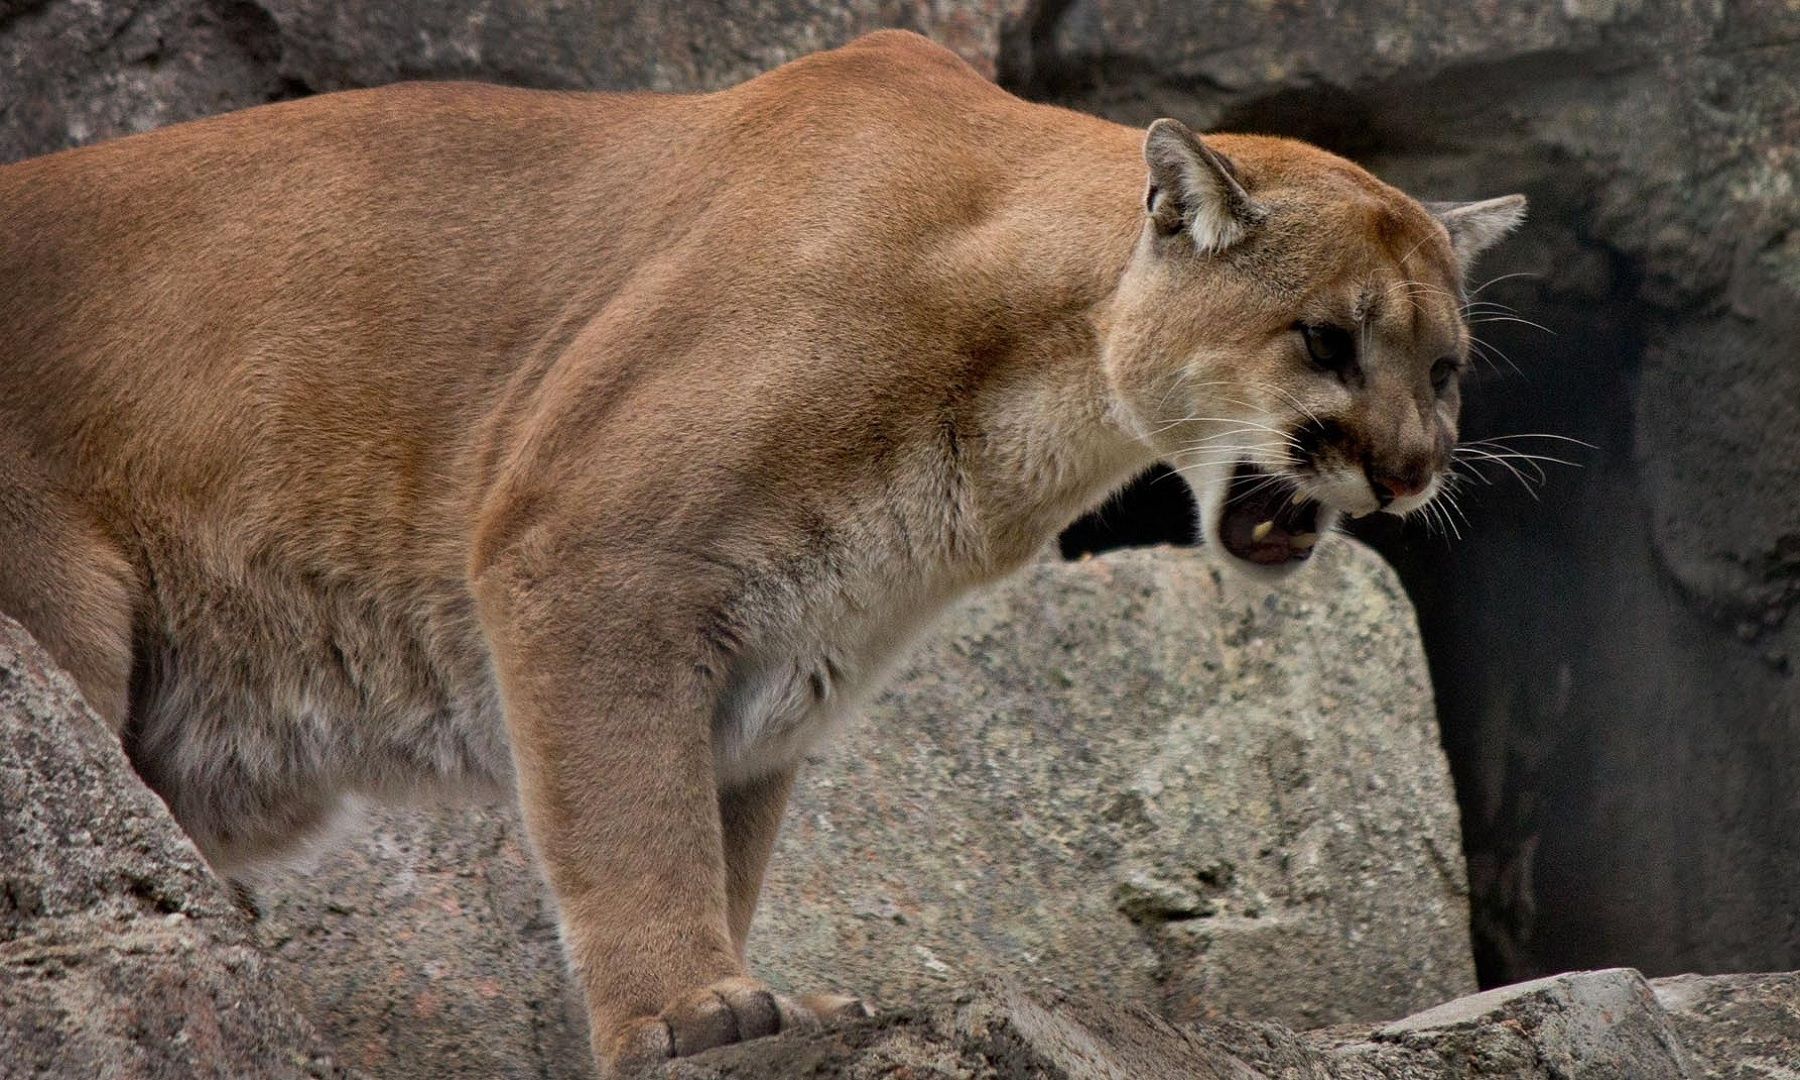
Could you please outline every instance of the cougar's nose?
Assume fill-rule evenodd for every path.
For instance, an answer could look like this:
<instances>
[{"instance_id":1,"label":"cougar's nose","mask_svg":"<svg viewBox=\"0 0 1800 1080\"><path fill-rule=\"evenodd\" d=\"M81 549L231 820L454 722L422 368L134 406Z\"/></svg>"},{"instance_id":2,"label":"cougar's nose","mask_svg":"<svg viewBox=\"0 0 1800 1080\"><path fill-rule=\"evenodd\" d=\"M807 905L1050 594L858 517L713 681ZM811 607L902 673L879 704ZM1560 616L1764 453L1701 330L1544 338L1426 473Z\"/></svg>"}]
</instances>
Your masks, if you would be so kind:
<instances>
[{"instance_id":1,"label":"cougar's nose","mask_svg":"<svg viewBox=\"0 0 1800 1080\"><path fill-rule=\"evenodd\" d=\"M1385 462L1380 464L1370 461L1364 466L1367 479L1381 506L1385 507L1394 500L1406 498L1423 492L1430 484L1432 470L1428 461L1421 456L1400 461Z\"/></svg>"}]
</instances>

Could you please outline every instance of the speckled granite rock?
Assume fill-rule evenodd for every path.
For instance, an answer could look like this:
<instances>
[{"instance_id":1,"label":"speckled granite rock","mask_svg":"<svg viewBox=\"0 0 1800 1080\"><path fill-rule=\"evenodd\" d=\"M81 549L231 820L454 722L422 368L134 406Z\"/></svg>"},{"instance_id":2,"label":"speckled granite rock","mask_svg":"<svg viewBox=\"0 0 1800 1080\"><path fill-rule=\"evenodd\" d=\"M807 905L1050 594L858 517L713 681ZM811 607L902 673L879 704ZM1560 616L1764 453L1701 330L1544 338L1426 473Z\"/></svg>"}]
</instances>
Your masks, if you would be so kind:
<instances>
[{"instance_id":1,"label":"speckled granite rock","mask_svg":"<svg viewBox=\"0 0 1800 1080\"><path fill-rule=\"evenodd\" d=\"M308 1077L334 1074L312 1027L287 1004L278 968L256 950L248 925L159 801L134 776L116 740L79 698L71 683L14 621L0 615L0 1077L190 1078L195 1077Z\"/></svg>"},{"instance_id":2,"label":"speckled granite rock","mask_svg":"<svg viewBox=\"0 0 1800 1080\"><path fill-rule=\"evenodd\" d=\"M1080 1000L1038 998L996 981L963 992L942 1007L904 1010L838 1030L813 1035L764 1040L698 1056L660 1071L667 1080L768 1080L802 1076L873 1080L905 1076L920 1080L1032 1077L1036 1080L1553 1080L1787 1080L1800 1064L1800 1009L1793 975L1688 976L1648 983L1631 968L1563 975L1462 999L1382 1027L1298 1033L1276 1024L1227 1021L1177 1026L1138 1010Z\"/></svg>"},{"instance_id":3,"label":"speckled granite rock","mask_svg":"<svg viewBox=\"0 0 1800 1080\"><path fill-rule=\"evenodd\" d=\"M288 1008L281 967L303 979L298 1001L324 1018L348 1054L376 1077L587 1077L591 1071L521 848L506 815L445 814L429 825L394 815L287 895L261 924L268 951L253 946L244 921L70 687L14 623L0 621L0 1078L356 1077L363 1071L334 1068L309 1025ZM656 1070L671 1080L772 1080L786 1077L1097 1080L1209 1077L1236 1080L1607 1080L1781 1080L1800 1064L1800 974L1687 976L1647 983L1633 970L1575 973L1461 999L1382 1026L1343 1026L1300 1035L1280 1024L1235 1019L1178 1025L1144 1007L990 979L895 1004L868 1022L725 1048Z\"/></svg>"},{"instance_id":4,"label":"speckled granite rock","mask_svg":"<svg viewBox=\"0 0 1800 1080\"><path fill-rule=\"evenodd\" d=\"M584 1010L566 975L556 928L515 816L500 808L471 808L426 814L379 810L347 837L345 847L322 855L302 871L257 891L263 914L257 929L266 949L295 975L294 1002L323 1028L342 1062L379 1077L418 1080L468 1076L494 1080L585 1077L592 1070Z\"/></svg>"},{"instance_id":5,"label":"speckled granite rock","mask_svg":"<svg viewBox=\"0 0 1800 1080\"><path fill-rule=\"evenodd\" d=\"M1585 1080L1686 1080L1697 1075L1649 984L1633 969L1612 969L1561 975L1495 989L1443 1004L1379 1028L1374 1040L1438 1057L1453 1076L1580 1076Z\"/></svg>"},{"instance_id":6,"label":"speckled granite rock","mask_svg":"<svg viewBox=\"0 0 1800 1080\"><path fill-rule=\"evenodd\" d=\"M1004 36L1028 0L940 0L929 4L898 0L739 0L644 4L591 0L547 4L481 0L387 0L351 3L317 0L0 0L0 162L234 109L314 92L422 78L476 78L534 87L675 90L717 89L818 49L832 47L875 29L898 26L926 33L954 49L987 75L995 74Z\"/></svg>"},{"instance_id":7,"label":"speckled granite rock","mask_svg":"<svg viewBox=\"0 0 1800 1080\"><path fill-rule=\"evenodd\" d=\"M1681 975L1652 981L1657 1004L1668 1014L1670 1025L1688 1052L1697 1076L1712 1080L1789 1080L1800 1075L1800 973L1710 975Z\"/></svg>"},{"instance_id":8,"label":"speckled granite rock","mask_svg":"<svg viewBox=\"0 0 1800 1080\"><path fill-rule=\"evenodd\" d=\"M1035 1080L1261 1080L1231 1052L1233 1040L1205 1028L1181 1028L1141 1009L1091 1003L1043 1002L1006 983L993 981L960 992L936 1007L906 1009L816 1034L765 1039L700 1055L651 1073L669 1080L787 1080L798 1076L848 1080L958 1080L1028 1078ZM1291 1032L1282 1032L1285 1043L1299 1042Z\"/></svg>"},{"instance_id":9,"label":"speckled granite rock","mask_svg":"<svg viewBox=\"0 0 1800 1080\"><path fill-rule=\"evenodd\" d=\"M1357 544L1325 549L1311 571L1278 595L1223 588L1200 553L1171 550L1123 552L1076 564L1042 563L952 616L876 704L807 766L774 861L750 951L761 974L791 988L847 987L894 1008L947 997L992 972L1029 986L1150 1008L1176 1019L1230 1015L1303 1024L1390 1017L1473 989L1454 812L1409 609L1385 565ZM391 1077L579 1075L587 1051L537 884L510 814L473 808L423 816L387 811L308 871L264 888L264 938L303 980L302 999L350 1063Z\"/></svg>"},{"instance_id":10,"label":"speckled granite rock","mask_svg":"<svg viewBox=\"0 0 1800 1080\"><path fill-rule=\"evenodd\" d=\"M589 0L555 4L496 3L492 0L404 0L348 4L324 0L260 0L279 28L285 48L281 62L283 74L317 90L384 83L428 72L441 77L491 77L494 72L514 73L512 81L533 85L690 91L722 88L816 49L831 47L878 28L898 26L929 34L957 51L986 74L993 76L1003 28L1026 6L1025 0L950 0L924 4L895 0L704 0L641 4Z\"/></svg>"},{"instance_id":11,"label":"speckled granite rock","mask_svg":"<svg viewBox=\"0 0 1800 1080\"><path fill-rule=\"evenodd\" d=\"M881 1001L903 1001L998 970L1035 985L1154 1007L1175 1019L1235 1015L1308 1025L1396 1015L1474 989L1456 815L1410 609L1388 568L1359 544L1327 547L1314 566L1277 593L1222 587L1204 554L1173 549L1126 551L1075 564L1035 564L1013 583L971 603L923 646L891 692L810 768L777 848L751 952L770 976L795 987L835 982Z\"/></svg>"}]
</instances>

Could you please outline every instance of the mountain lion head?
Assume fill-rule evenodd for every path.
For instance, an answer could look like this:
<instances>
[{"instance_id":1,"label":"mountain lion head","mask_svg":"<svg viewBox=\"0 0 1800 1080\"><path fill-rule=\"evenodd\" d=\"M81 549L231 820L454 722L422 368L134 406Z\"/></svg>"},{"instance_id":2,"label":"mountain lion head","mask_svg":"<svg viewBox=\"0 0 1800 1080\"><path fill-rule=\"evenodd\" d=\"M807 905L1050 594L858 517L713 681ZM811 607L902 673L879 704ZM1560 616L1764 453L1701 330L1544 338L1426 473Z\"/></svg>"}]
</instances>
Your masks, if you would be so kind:
<instances>
[{"instance_id":1,"label":"mountain lion head","mask_svg":"<svg viewBox=\"0 0 1800 1080\"><path fill-rule=\"evenodd\" d=\"M1104 331L1105 367L1114 393L1140 437L1184 475L1196 495L1206 539L1253 575L1279 576L1303 563L1341 515L1410 514L1429 504L1443 488L1457 437L1461 380L1471 349L1462 279L1474 257L1522 221L1525 199L1517 195L1466 204L1422 205L1348 161L1301 143L1256 136L1198 136L1167 118L1150 126L1144 148L1148 171L1143 230Z\"/></svg>"}]
</instances>

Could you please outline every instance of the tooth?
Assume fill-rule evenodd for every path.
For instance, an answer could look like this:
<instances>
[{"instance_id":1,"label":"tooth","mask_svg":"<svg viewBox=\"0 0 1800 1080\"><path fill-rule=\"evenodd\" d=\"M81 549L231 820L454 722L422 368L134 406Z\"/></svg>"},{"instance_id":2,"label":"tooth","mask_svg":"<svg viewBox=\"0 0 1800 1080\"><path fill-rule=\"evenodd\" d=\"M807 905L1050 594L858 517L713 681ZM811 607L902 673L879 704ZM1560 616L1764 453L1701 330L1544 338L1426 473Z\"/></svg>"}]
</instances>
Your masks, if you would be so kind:
<instances>
[{"instance_id":1,"label":"tooth","mask_svg":"<svg viewBox=\"0 0 1800 1080\"><path fill-rule=\"evenodd\" d=\"M1309 549L1315 545L1319 537L1319 533L1311 532L1294 534L1289 540L1290 548L1298 550Z\"/></svg>"},{"instance_id":2,"label":"tooth","mask_svg":"<svg viewBox=\"0 0 1800 1080\"><path fill-rule=\"evenodd\" d=\"M1265 520L1254 527L1251 536L1253 542L1261 542L1267 538L1273 529L1275 523L1271 520Z\"/></svg>"}]
</instances>

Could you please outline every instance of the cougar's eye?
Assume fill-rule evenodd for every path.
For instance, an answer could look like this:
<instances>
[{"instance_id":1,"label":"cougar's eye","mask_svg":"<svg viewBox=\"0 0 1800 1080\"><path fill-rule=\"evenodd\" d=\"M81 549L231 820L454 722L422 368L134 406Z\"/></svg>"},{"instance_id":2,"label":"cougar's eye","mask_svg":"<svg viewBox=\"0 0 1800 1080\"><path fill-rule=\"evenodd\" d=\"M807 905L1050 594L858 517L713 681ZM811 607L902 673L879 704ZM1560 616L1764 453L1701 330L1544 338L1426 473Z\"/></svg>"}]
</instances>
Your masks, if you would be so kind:
<instances>
[{"instance_id":1,"label":"cougar's eye","mask_svg":"<svg viewBox=\"0 0 1800 1080\"><path fill-rule=\"evenodd\" d=\"M1431 371L1431 380L1434 391L1441 394L1461 370L1461 364L1452 357L1444 357L1437 360L1433 365Z\"/></svg>"},{"instance_id":2,"label":"cougar's eye","mask_svg":"<svg viewBox=\"0 0 1800 1080\"><path fill-rule=\"evenodd\" d=\"M1321 368L1341 374L1352 369L1356 362L1354 339L1348 331L1336 325L1323 323L1297 323L1295 328L1303 337L1309 357Z\"/></svg>"}]
</instances>

